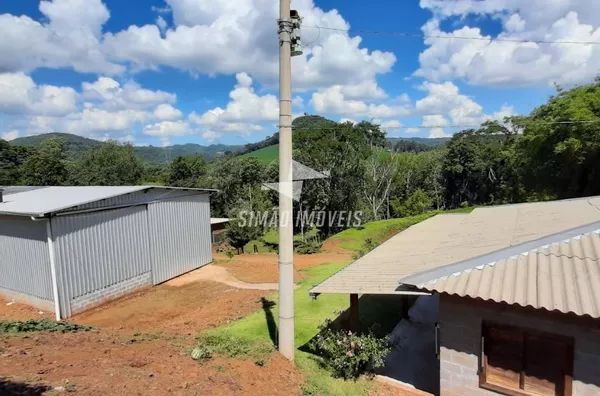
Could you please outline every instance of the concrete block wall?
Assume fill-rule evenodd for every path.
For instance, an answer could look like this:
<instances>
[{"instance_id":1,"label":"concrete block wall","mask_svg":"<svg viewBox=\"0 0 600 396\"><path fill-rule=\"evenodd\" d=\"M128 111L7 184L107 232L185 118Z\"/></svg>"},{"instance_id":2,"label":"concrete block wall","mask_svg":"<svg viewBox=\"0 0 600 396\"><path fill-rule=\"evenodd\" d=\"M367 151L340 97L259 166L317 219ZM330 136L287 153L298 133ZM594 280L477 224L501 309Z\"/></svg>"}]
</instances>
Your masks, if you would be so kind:
<instances>
[{"instance_id":1,"label":"concrete block wall","mask_svg":"<svg viewBox=\"0 0 600 396\"><path fill-rule=\"evenodd\" d=\"M590 319L586 322L579 322L575 320L562 320L562 315L555 313L553 317L509 306L497 304L476 305L468 304L468 300L442 295L440 301L440 379L441 395L446 396L497 395L498 393L479 388L479 375L481 351L481 334L482 322L486 321L572 337L575 341L574 362L573 396L600 396L600 322L590 324Z\"/></svg>"},{"instance_id":2,"label":"concrete block wall","mask_svg":"<svg viewBox=\"0 0 600 396\"><path fill-rule=\"evenodd\" d=\"M118 298L131 293L139 289L152 286L152 278L151 271L103 289L76 298L71 301L71 309L73 314L79 313L111 300Z\"/></svg>"}]
</instances>

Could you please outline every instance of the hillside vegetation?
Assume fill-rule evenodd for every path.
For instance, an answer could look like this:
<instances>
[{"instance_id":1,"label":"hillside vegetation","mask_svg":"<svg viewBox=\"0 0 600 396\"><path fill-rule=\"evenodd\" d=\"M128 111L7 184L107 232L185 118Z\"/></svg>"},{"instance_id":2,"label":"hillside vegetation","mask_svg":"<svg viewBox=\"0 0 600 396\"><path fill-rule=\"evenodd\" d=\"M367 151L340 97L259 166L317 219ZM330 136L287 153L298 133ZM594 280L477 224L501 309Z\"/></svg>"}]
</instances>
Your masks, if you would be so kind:
<instances>
[{"instance_id":1,"label":"hillside vegetation","mask_svg":"<svg viewBox=\"0 0 600 396\"><path fill-rule=\"evenodd\" d=\"M146 146L134 146L135 154L143 161L150 164L167 164L179 156L186 156L201 155L207 162L213 159L217 156L222 155L228 152L235 153L243 149L243 146L237 145L228 145L218 144L206 146L191 144L177 145L164 147ZM48 133L46 134L36 135L18 138L10 142L11 145L38 148L44 141L57 138L62 139L66 142L66 154L67 158L76 160L81 159L86 151L101 146L102 142L92 139L76 135L64 133Z\"/></svg>"}]
</instances>

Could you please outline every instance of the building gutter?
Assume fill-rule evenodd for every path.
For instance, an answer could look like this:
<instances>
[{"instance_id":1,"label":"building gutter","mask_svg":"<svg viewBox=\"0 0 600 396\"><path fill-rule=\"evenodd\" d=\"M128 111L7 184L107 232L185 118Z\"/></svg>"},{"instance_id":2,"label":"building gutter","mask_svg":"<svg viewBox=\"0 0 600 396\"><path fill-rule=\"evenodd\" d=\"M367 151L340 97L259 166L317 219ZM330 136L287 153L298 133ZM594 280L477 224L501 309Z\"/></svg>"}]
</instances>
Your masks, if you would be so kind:
<instances>
[{"instance_id":1,"label":"building gutter","mask_svg":"<svg viewBox=\"0 0 600 396\"><path fill-rule=\"evenodd\" d=\"M61 320L60 304L57 277L55 254L53 236L50 218L37 218L31 215L31 220L35 222L46 221L46 227L47 239L50 261L53 292L55 313L55 317L57 321Z\"/></svg>"}]
</instances>

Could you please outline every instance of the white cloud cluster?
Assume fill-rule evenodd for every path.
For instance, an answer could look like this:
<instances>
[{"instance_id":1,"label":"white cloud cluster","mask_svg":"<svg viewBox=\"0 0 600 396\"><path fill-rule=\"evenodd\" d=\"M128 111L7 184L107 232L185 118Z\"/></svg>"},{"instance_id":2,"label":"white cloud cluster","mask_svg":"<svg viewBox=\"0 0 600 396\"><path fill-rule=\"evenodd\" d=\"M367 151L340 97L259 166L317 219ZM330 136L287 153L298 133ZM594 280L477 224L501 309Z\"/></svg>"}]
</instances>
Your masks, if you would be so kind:
<instances>
[{"instance_id":1,"label":"white cloud cluster","mask_svg":"<svg viewBox=\"0 0 600 396\"><path fill-rule=\"evenodd\" d=\"M279 106L277 97L269 94L263 96L257 95L252 87L253 81L251 77L245 73L236 74L237 84L229 95L231 100L224 109L220 107L215 108L207 111L201 115L194 112L189 117L190 122L203 130L203 136L208 139L213 139L225 133L232 132L248 135L252 132L263 130L261 123L277 121L279 116Z\"/></svg>"},{"instance_id":2,"label":"white cloud cluster","mask_svg":"<svg viewBox=\"0 0 600 396\"><path fill-rule=\"evenodd\" d=\"M200 74L214 75L247 72L263 84L272 85L276 82L278 69L278 53L276 21L278 17L277 3L270 0L166 0L173 17L174 26L169 27L166 19L159 15L155 23L141 26L133 25L122 31L102 33L103 27L110 17L110 12L101 0L50 0L40 2L39 10L45 17L45 22L38 22L26 16L0 15L0 51L3 55L0 60L0 72L31 71L39 67L58 68L71 68L77 71L111 75L123 73L130 64L134 70L153 69L168 66ZM346 84L352 81L374 81L377 74L389 72L397 59L392 52L371 51L361 46L361 37L351 37L344 31L320 31L307 28L304 33L307 40L312 42L303 55L294 59L294 84L299 89L321 88L333 84ZM313 0L296 0L293 7L303 16L305 25L346 30L350 26L336 10L325 11L315 6Z\"/></svg>"},{"instance_id":3,"label":"white cloud cluster","mask_svg":"<svg viewBox=\"0 0 600 396\"><path fill-rule=\"evenodd\" d=\"M432 10L435 17L422 27L424 34L430 36L465 37L479 40L426 38L428 48L419 55L420 67L414 74L435 81L458 78L462 78L473 84L486 85L541 85L555 83L571 85L589 82L598 74L600 61L600 45L565 44L557 43L534 43L534 41L600 42L600 10L595 3L587 0L564 0L558 1L534 0L528 1L506 0L493 0L477 2L470 0L443 1L439 0L421 0L421 6ZM443 32L440 27L440 21L447 17L456 16L464 17L471 14L488 15L502 21L503 30L497 38L509 40L523 40L527 42L486 41L492 37L483 35L479 28L466 26L451 32Z\"/></svg>"},{"instance_id":4,"label":"white cloud cluster","mask_svg":"<svg viewBox=\"0 0 600 396\"><path fill-rule=\"evenodd\" d=\"M383 119L407 116L412 112L410 105L403 103L403 99L386 103L380 103L376 101L363 100L371 98L385 97L384 93L378 89L372 90L365 90L365 86L361 85L335 85L318 91L313 93L310 103L317 113L334 114L357 117Z\"/></svg>"},{"instance_id":5,"label":"white cloud cluster","mask_svg":"<svg viewBox=\"0 0 600 396\"><path fill-rule=\"evenodd\" d=\"M0 138L4 140L9 141L13 140L19 137L20 135L20 134L17 130L13 130L4 133L0 135Z\"/></svg>"},{"instance_id":6,"label":"white cloud cluster","mask_svg":"<svg viewBox=\"0 0 600 396\"><path fill-rule=\"evenodd\" d=\"M60 87L35 84L31 77L21 73L0 73L0 112L10 117L16 117L19 121L19 130L11 131L9 137L16 137L15 133L32 134L58 131L83 135L99 139L110 138L126 141L132 141L135 128L148 123L173 123L183 117L182 112L173 106L176 102L176 95L167 92L144 89L134 82L128 82L123 85L111 78L101 77L92 82L84 82L80 93L69 87ZM170 125L162 126L163 130L174 130ZM154 125L147 130L154 131L159 127Z\"/></svg>"},{"instance_id":7,"label":"white cloud cluster","mask_svg":"<svg viewBox=\"0 0 600 396\"><path fill-rule=\"evenodd\" d=\"M110 61L102 47L102 27L110 17L109 11L100 0L54 0L52 1L41 1L39 9L48 22L41 23L26 16L14 16L10 14L0 14L0 64L0 72L28 72L40 67L57 68L70 68L82 72L115 74L124 72L125 67Z\"/></svg>"},{"instance_id":8,"label":"white cloud cluster","mask_svg":"<svg viewBox=\"0 0 600 396\"><path fill-rule=\"evenodd\" d=\"M76 109L77 94L75 90L69 87L59 87L48 85L36 85L31 78L23 73L4 73L0 75L0 113L12 115L18 115L27 114L60 116L68 114Z\"/></svg>"},{"instance_id":9,"label":"white cloud cluster","mask_svg":"<svg viewBox=\"0 0 600 396\"><path fill-rule=\"evenodd\" d=\"M82 94L85 99L98 101L100 106L105 109L113 110L132 109L145 109L163 104L171 104L176 102L176 95L162 91L154 91L142 88L137 84L133 82L128 82L123 86L117 81L111 78L101 77L93 83L84 82L82 85ZM160 111L165 111L165 108Z\"/></svg>"},{"instance_id":10,"label":"white cloud cluster","mask_svg":"<svg viewBox=\"0 0 600 396\"><path fill-rule=\"evenodd\" d=\"M427 93L426 97L417 101L415 105L415 114L422 116L422 125L425 127L430 127L430 137L442 137L447 135L444 128L448 127L452 125L461 129L470 128L475 128L487 120L502 120L506 117L513 115L513 108L505 105L498 112L491 114L486 114L482 106L469 97L460 93L458 87L452 82L439 83L424 82L420 88ZM450 119L451 123L447 120Z\"/></svg>"}]
</instances>

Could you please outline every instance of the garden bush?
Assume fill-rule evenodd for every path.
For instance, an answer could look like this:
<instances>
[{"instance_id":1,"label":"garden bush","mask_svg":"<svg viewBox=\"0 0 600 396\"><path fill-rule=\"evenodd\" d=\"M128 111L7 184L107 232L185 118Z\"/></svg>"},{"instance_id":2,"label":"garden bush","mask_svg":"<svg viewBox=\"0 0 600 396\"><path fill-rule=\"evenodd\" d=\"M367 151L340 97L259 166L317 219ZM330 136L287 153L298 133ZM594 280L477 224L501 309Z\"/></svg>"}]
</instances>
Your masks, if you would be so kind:
<instances>
[{"instance_id":1,"label":"garden bush","mask_svg":"<svg viewBox=\"0 0 600 396\"><path fill-rule=\"evenodd\" d=\"M362 374L374 368L382 367L386 356L390 353L391 349L389 337L378 338L371 331L364 334L356 334L350 331L332 329L330 326L332 322L328 320L320 326L320 330L316 338L311 341L311 348L321 356L325 365L335 378L356 379Z\"/></svg>"}]
</instances>

